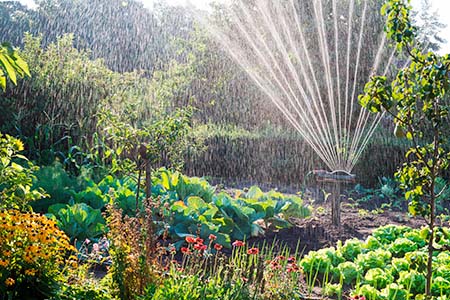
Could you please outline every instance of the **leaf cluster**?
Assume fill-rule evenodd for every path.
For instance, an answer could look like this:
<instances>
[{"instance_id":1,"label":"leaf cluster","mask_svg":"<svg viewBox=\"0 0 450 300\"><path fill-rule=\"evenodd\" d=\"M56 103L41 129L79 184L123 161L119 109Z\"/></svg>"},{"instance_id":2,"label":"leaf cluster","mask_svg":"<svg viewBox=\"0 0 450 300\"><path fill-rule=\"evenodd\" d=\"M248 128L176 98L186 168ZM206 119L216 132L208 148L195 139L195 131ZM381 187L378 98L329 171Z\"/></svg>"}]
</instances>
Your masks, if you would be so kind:
<instances>
[{"instance_id":1,"label":"leaf cluster","mask_svg":"<svg viewBox=\"0 0 450 300\"><path fill-rule=\"evenodd\" d=\"M31 76L27 63L22 59L17 50L12 47L10 43L5 42L0 45L0 86L5 92L6 86L6 78L9 78L16 86L17 82L17 76L22 78L25 76Z\"/></svg>"}]
</instances>

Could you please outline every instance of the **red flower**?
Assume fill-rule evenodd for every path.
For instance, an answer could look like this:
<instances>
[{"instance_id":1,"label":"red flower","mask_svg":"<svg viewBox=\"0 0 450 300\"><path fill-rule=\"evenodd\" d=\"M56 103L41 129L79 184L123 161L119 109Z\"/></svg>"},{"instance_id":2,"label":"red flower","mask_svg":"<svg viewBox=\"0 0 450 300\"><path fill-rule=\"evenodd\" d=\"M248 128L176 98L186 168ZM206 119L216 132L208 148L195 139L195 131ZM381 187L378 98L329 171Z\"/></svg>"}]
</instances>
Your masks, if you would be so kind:
<instances>
[{"instance_id":1,"label":"red flower","mask_svg":"<svg viewBox=\"0 0 450 300\"><path fill-rule=\"evenodd\" d=\"M199 244L203 244L204 240L199 237L198 236L195 240L195 243Z\"/></svg>"},{"instance_id":2,"label":"red flower","mask_svg":"<svg viewBox=\"0 0 450 300\"><path fill-rule=\"evenodd\" d=\"M209 236L209 240L212 241L216 240L217 238L214 234L210 234Z\"/></svg>"},{"instance_id":3,"label":"red flower","mask_svg":"<svg viewBox=\"0 0 450 300\"><path fill-rule=\"evenodd\" d=\"M257 248L252 248L247 250L247 254L253 255L257 255L259 253L259 249Z\"/></svg>"},{"instance_id":4,"label":"red flower","mask_svg":"<svg viewBox=\"0 0 450 300\"><path fill-rule=\"evenodd\" d=\"M223 247L223 246L219 244L215 244L214 247L215 250L220 251Z\"/></svg>"},{"instance_id":5,"label":"red flower","mask_svg":"<svg viewBox=\"0 0 450 300\"><path fill-rule=\"evenodd\" d=\"M203 251L207 249L207 246L202 244L195 244L194 247L194 249L201 251Z\"/></svg>"},{"instance_id":6,"label":"red flower","mask_svg":"<svg viewBox=\"0 0 450 300\"><path fill-rule=\"evenodd\" d=\"M245 245L245 242L237 240L231 244L235 247L241 247Z\"/></svg>"},{"instance_id":7,"label":"red flower","mask_svg":"<svg viewBox=\"0 0 450 300\"><path fill-rule=\"evenodd\" d=\"M186 236L185 240L186 240L187 243L194 243L196 242L196 238L195 238L191 236Z\"/></svg>"},{"instance_id":8,"label":"red flower","mask_svg":"<svg viewBox=\"0 0 450 300\"><path fill-rule=\"evenodd\" d=\"M182 253L186 255L190 255L191 253L190 249L186 247L182 247L181 250Z\"/></svg>"},{"instance_id":9,"label":"red flower","mask_svg":"<svg viewBox=\"0 0 450 300\"><path fill-rule=\"evenodd\" d=\"M356 296L352 296L351 299L358 300L366 300L365 296L361 295L354 295Z\"/></svg>"},{"instance_id":10,"label":"red flower","mask_svg":"<svg viewBox=\"0 0 450 300\"><path fill-rule=\"evenodd\" d=\"M293 272L297 272L299 271L299 267L294 263L290 264L287 265L287 269L286 269L288 273Z\"/></svg>"},{"instance_id":11,"label":"red flower","mask_svg":"<svg viewBox=\"0 0 450 300\"><path fill-rule=\"evenodd\" d=\"M287 261L289 262L287 263L295 263L296 262L296 258L294 257L289 257Z\"/></svg>"}]
</instances>

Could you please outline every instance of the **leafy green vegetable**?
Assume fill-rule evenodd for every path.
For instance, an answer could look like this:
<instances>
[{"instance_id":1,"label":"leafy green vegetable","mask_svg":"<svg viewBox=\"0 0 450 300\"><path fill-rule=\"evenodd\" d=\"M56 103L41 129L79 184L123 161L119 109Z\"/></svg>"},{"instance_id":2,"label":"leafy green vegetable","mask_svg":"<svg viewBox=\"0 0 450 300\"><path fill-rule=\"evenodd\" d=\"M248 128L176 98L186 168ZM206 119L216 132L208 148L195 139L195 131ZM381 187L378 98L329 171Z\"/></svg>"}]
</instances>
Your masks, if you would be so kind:
<instances>
[{"instance_id":1,"label":"leafy green vegetable","mask_svg":"<svg viewBox=\"0 0 450 300\"><path fill-rule=\"evenodd\" d=\"M406 253L411 252L417 250L418 246L417 244L410 240L406 238L398 238L390 245L389 249L394 257L403 257Z\"/></svg>"},{"instance_id":2,"label":"leafy green vegetable","mask_svg":"<svg viewBox=\"0 0 450 300\"><path fill-rule=\"evenodd\" d=\"M344 284L350 284L355 281L358 276L361 276L360 270L359 270L357 265L355 263L347 261L340 264L339 264L337 268L342 276Z\"/></svg>"},{"instance_id":3,"label":"leafy green vegetable","mask_svg":"<svg viewBox=\"0 0 450 300\"><path fill-rule=\"evenodd\" d=\"M87 238L94 238L100 236L106 232L105 220L103 218L100 210L91 207L84 203L78 203L71 206L58 204L57 204L50 207L48 217L56 220L58 227L62 230L73 240L83 241Z\"/></svg>"},{"instance_id":4,"label":"leafy green vegetable","mask_svg":"<svg viewBox=\"0 0 450 300\"><path fill-rule=\"evenodd\" d=\"M387 272L383 271L381 268L375 268L368 270L364 277L364 282L378 289L386 287L386 286L390 281L391 283L393 279L392 275Z\"/></svg>"}]
</instances>

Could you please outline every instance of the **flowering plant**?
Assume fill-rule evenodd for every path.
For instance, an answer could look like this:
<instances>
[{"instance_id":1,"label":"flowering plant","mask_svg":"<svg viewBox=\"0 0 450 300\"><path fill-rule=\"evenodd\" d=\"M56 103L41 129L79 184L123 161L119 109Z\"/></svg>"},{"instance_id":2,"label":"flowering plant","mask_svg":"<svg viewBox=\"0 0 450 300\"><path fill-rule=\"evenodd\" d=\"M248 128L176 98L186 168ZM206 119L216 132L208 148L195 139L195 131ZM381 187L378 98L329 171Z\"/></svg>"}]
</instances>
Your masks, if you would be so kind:
<instances>
[{"instance_id":1,"label":"flowering plant","mask_svg":"<svg viewBox=\"0 0 450 300\"><path fill-rule=\"evenodd\" d=\"M11 136L0 133L0 208L13 208L23 210L29 208L29 202L45 197L46 195L42 189L34 189L32 188L34 176L33 172L39 169L35 166L25 157L19 153L24 150L23 142ZM20 159L21 164L17 163Z\"/></svg>"},{"instance_id":2,"label":"flowering plant","mask_svg":"<svg viewBox=\"0 0 450 300\"><path fill-rule=\"evenodd\" d=\"M66 260L67 255L77 250L69 244L69 239L62 231L57 228L55 222L41 215L34 213L23 213L16 210L0 210L0 294L13 298L24 299L28 294L32 295L36 298L45 297L56 291L55 286L59 277L62 275L63 267L76 267L76 256L71 256Z\"/></svg>"}]
</instances>

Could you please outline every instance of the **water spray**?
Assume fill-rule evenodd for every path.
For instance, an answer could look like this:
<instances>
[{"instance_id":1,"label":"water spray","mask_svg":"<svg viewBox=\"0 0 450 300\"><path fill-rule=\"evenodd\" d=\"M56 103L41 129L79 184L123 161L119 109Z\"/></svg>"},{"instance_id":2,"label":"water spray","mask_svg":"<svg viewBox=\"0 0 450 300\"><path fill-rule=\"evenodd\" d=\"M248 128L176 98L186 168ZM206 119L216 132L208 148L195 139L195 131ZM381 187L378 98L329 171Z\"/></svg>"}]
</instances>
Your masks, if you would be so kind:
<instances>
[{"instance_id":1,"label":"water spray","mask_svg":"<svg viewBox=\"0 0 450 300\"><path fill-rule=\"evenodd\" d=\"M341 223L340 220L340 206L341 186L342 184L351 183L355 183L356 179L356 175L352 174L345 170L337 170L330 172L326 170L313 170L312 172L316 180L316 182L330 184L331 186L331 194L332 220L332 224L339 227Z\"/></svg>"}]
</instances>

